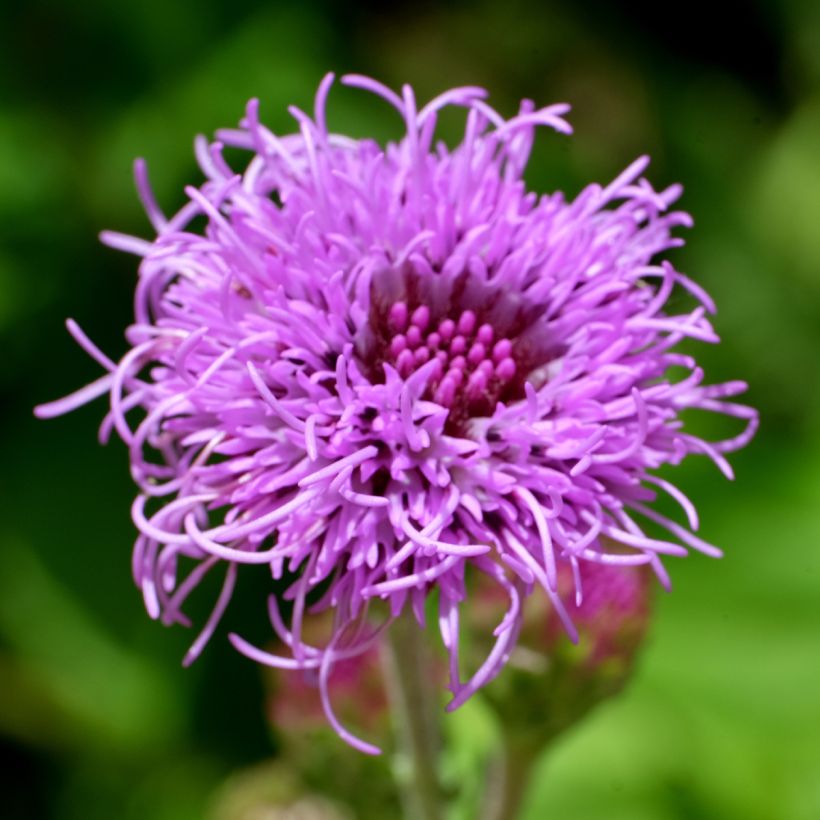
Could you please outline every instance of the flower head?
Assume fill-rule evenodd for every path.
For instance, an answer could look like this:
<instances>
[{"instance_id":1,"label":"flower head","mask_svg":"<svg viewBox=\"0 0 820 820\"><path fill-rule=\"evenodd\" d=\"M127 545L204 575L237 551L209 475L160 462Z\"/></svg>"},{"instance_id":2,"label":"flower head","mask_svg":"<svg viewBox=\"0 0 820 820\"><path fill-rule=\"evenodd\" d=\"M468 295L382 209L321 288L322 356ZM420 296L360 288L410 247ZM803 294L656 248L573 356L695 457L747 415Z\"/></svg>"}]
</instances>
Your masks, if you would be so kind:
<instances>
[{"instance_id":1,"label":"flower head","mask_svg":"<svg viewBox=\"0 0 820 820\"><path fill-rule=\"evenodd\" d=\"M545 742L571 727L599 703L621 691L630 678L650 622L651 606L650 573L646 566L623 566L589 561L580 563L575 570L566 564L558 564L558 592L579 633L577 646L568 641L562 624L543 596L531 596L524 603L519 636L504 673L483 690L498 718L503 734L517 744L522 744L534 754L543 749ZM471 635L475 640L473 652L486 651L486 635L504 603L497 590L485 582L473 588L468 620ZM583 598L576 595L579 574L583 585Z\"/></svg>"},{"instance_id":2,"label":"flower head","mask_svg":"<svg viewBox=\"0 0 820 820\"><path fill-rule=\"evenodd\" d=\"M570 202L560 193L539 196L526 190L522 177L536 129L543 126L569 134L566 104L537 109L528 101L507 121L488 105L480 88L453 88L419 109L409 86L399 95L372 80L350 75L343 82L375 93L396 109L407 129L402 140L384 145L334 134L326 126L325 103L333 77L320 83L313 118L293 107L298 132L279 137L260 124L253 100L239 129L218 132L218 142L196 141L196 153L207 180L169 220L153 200L142 161L136 164L137 186L157 235L151 242L105 232L104 242L141 257L129 351L115 364L71 322L68 329L108 373L88 388L38 411L53 416L107 391L111 406L100 431L104 440L114 429L129 448L132 474L139 488L132 515L140 533L134 551L134 574L150 614L168 623L185 621L181 605L208 571L224 572L223 592L186 660L197 657L229 603L239 566L254 566L287 584L285 594L269 598L270 621L290 654L276 657L231 634L236 649L261 663L288 669L315 670L327 715L342 736L366 751L374 751L337 723L326 684L334 662L367 650L390 620L409 608L422 622L428 598L436 592L440 631L449 659L453 709L501 671L517 641L523 599L540 589L571 636L576 630L558 592L558 567L570 568L580 603L584 564L648 565L667 583L662 556L719 552L692 533L699 523L691 501L654 471L698 452L731 476L724 454L747 443L757 423L754 410L725 400L746 388L740 381L706 386L696 360L673 349L681 339L718 340L706 316L715 309L707 293L660 257L682 241L671 234L691 218L670 208L681 188L655 191L641 175L649 161L641 157L607 186L591 185ZM471 573L494 581L507 597L506 613L494 631L494 645L479 669L464 681L459 662L459 618ZM679 414L692 407L746 419L745 432L711 444L685 431ZM451 105L467 112L463 141L453 149L434 143L437 115ZM333 629L324 645L308 644L301 628L308 611L333 612ZM657 492L669 493L682 507L689 526L672 521L650 506ZM228 167L222 146L247 150L252 156L241 174ZM677 290L688 293L692 308L677 314L667 303ZM646 519L668 530L670 541L645 533ZM375 628L367 611L386 601L383 623ZM190 225L197 216L206 222L201 234Z\"/></svg>"}]
</instances>

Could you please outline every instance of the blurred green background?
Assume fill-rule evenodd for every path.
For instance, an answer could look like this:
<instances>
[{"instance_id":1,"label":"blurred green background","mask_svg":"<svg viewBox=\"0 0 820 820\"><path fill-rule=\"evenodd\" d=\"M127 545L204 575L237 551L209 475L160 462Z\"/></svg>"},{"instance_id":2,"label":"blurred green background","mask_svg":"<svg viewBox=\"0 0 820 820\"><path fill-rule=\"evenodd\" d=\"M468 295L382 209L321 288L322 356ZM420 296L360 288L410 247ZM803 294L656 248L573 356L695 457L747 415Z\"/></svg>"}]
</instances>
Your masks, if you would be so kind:
<instances>
[{"instance_id":1,"label":"blurred green background","mask_svg":"<svg viewBox=\"0 0 820 820\"><path fill-rule=\"evenodd\" d=\"M722 20L727 5L514 0L467 3L331 4L196 0L63 3L33 0L0 11L0 381L5 417L0 496L0 798L3 818L179 820L234 817L223 798L242 772L272 758L277 748L264 719L260 671L230 650L224 636L230 626L262 639L265 619L256 595L239 593L222 631L192 670L179 667L191 635L150 622L130 578L130 484L123 446L97 447L95 436L104 401L50 423L34 421L30 408L94 379L99 372L63 331L63 317L73 316L108 353L121 355L135 276L134 259L101 247L95 236L103 228L149 235L131 180L132 157L145 156L161 203L169 211L183 203L182 185L200 179L192 157L192 137L238 121L248 96L261 97L263 121L279 132L292 130L285 105L309 106L317 83L326 70L367 72L394 86L410 81L422 100L456 83L484 84L497 108L510 115L521 98L572 102L575 137L541 134L528 178L535 189L577 191L590 180L608 181L641 152L653 155L649 176L659 187L680 180L687 186L682 204L697 220L674 262L709 288L719 305L720 348L697 350L712 381L744 377L752 386L747 400L762 410L762 431L749 450L732 458L739 479L731 485L697 458L675 472L677 482L700 504L704 537L726 548L723 562L696 556L672 565L675 593L658 597L657 617L635 679L623 697L599 709L543 758L521 815L528 820L817 820L820 816L820 249L820 4L813 0L746 2ZM357 135L398 136L398 120L386 108L354 90L337 90L330 101L330 124ZM469 765L480 722L476 706L451 720L458 778L481 778Z\"/></svg>"}]
</instances>

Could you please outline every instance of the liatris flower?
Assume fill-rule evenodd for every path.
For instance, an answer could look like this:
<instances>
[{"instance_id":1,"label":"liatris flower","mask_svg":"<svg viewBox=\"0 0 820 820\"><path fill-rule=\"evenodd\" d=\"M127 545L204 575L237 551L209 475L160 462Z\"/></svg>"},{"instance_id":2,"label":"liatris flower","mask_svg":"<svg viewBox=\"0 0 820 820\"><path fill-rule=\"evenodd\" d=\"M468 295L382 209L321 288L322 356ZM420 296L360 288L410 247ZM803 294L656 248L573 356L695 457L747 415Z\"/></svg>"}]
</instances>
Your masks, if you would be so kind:
<instances>
[{"instance_id":1,"label":"liatris flower","mask_svg":"<svg viewBox=\"0 0 820 820\"><path fill-rule=\"evenodd\" d=\"M428 597L437 597L439 629L450 660L451 708L456 708L501 671L517 641L523 600L540 587L572 636L576 631L558 593L558 567L573 571L580 600L583 564L650 565L666 584L661 556L719 552L692 533L699 523L691 501L654 471L694 453L707 455L730 477L725 454L746 444L757 425L754 410L724 400L746 389L740 381L706 386L695 358L673 350L681 339L718 340L705 314L715 311L708 294L658 255L682 243L671 230L691 224L688 214L668 210L681 191L677 185L657 193L641 175L649 161L641 157L607 186L591 185L570 202L561 193L539 196L526 190L522 177L537 126L569 134L565 104L537 109L528 101L507 121L484 102L485 92L472 86L447 91L419 109L409 86L399 95L370 79L349 75L342 82L374 92L398 111L407 135L385 147L328 132L324 107L333 77L320 84L313 118L292 107L299 133L278 137L260 124L253 100L239 129L219 132L217 143L196 142L196 153L207 180L169 220L153 200L142 161L136 164L137 186L157 235L152 242L105 232L104 242L142 257L129 352L115 364L71 322L70 333L108 372L98 381L66 399L38 408L41 417L59 414L106 392L111 398L100 437L115 430L129 448L132 475L139 488L132 514L139 531L132 568L152 618L184 623L183 602L209 570L224 570L223 592L185 661L198 656L230 601L239 566L257 566L288 585L284 599L270 598L270 620L290 655L274 656L231 634L234 647L255 661L284 669L315 670L326 715L342 737L366 752L377 751L338 724L326 686L333 663L367 650L393 618L408 609L422 622ZM509 599L506 614L494 630L494 646L478 669L464 681L459 661L459 620L467 576L480 573L499 585ZM711 444L683 430L679 414L691 407L743 418L749 426L735 438ZM467 111L463 141L453 149L434 142L437 115L451 105ZM307 612L333 612L333 633L323 647L306 643L301 629ZM672 496L685 510L688 528L649 506L659 490ZM252 152L244 172L235 173L223 158L223 145ZM666 309L671 293L686 292L695 305L681 314ZM674 540L662 540L644 531L646 519L666 529ZM388 603L380 626L367 613L378 600ZM206 219L202 235L189 227L197 216ZM666 376L671 366L687 374L676 382Z\"/></svg>"},{"instance_id":2,"label":"liatris flower","mask_svg":"<svg viewBox=\"0 0 820 820\"><path fill-rule=\"evenodd\" d=\"M621 691L629 679L650 620L651 577L647 566L626 566L587 561L572 567L564 562L558 564L558 592L580 635L577 646L568 640L564 627L544 596L530 596L523 604L519 637L505 671L481 691L496 717L494 742L485 749L487 786L480 796L482 811L474 804L474 814L490 817L514 817L526 793L534 766L548 743L577 723L598 704ZM502 615L505 603L497 588L480 578L471 588L471 600L466 627L471 640L467 651L480 654L485 650L489 628ZM583 590L583 600L576 595L579 574Z\"/></svg>"},{"instance_id":3,"label":"liatris flower","mask_svg":"<svg viewBox=\"0 0 820 820\"><path fill-rule=\"evenodd\" d=\"M572 570L564 564L558 566L558 591L580 635L579 645L569 643L561 622L540 597L531 596L525 603L518 643L510 658L509 671L485 690L501 721L505 734L530 746L533 753L543 748L544 742L574 724L587 712L601 701L619 692L627 682L649 624L650 608L649 576L645 567L624 566L584 561L577 569L583 584L583 600L577 598ZM471 608L471 626L479 637L486 632L488 616L499 615L503 602L495 589L484 585L473 592L484 605L476 616L477 605Z\"/></svg>"}]
</instances>

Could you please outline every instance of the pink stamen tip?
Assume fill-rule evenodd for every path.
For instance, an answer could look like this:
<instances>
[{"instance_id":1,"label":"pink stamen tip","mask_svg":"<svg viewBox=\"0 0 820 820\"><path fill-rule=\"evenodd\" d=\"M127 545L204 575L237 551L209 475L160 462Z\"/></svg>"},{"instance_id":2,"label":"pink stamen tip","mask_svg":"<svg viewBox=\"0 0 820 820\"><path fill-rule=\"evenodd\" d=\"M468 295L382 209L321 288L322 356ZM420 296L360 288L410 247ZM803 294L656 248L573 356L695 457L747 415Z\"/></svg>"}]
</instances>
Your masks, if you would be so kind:
<instances>
[{"instance_id":1,"label":"pink stamen tip","mask_svg":"<svg viewBox=\"0 0 820 820\"><path fill-rule=\"evenodd\" d=\"M390 345L390 354L395 359L407 346L407 342L405 336L401 334L399 334L392 339Z\"/></svg>"},{"instance_id":2,"label":"pink stamen tip","mask_svg":"<svg viewBox=\"0 0 820 820\"><path fill-rule=\"evenodd\" d=\"M431 332L427 337L426 342L427 346L433 350L437 350L441 342L441 338L440 334L436 332Z\"/></svg>"},{"instance_id":3,"label":"pink stamen tip","mask_svg":"<svg viewBox=\"0 0 820 820\"><path fill-rule=\"evenodd\" d=\"M483 371L475 371L470 377L467 383L466 390L469 397L473 399L479 398L484 392L487 386L487 381Z\"/></svg>"},{"instance_id":4,"label":"pink stamen tip","mask_svg":"<svg viewBox=\"0 0 820 820\"><path fill-rule=\"evenodd\" d=\"M436 359L444 366L448 364L449 358L449 354L445 351L440 351L436 355Z\"/></svg>"},{"instance_id":5,"label":"pink stamen tip","mask_svg":"<svg viewBox=\"0 0 820 820\"><path fill-rule=\"evenodd\" d=\"M416 325L411 325L408 329L406 335L407 344L411 349L415 349L420 345L422 337L421 331Z\"/></svg>"},{"instance_id":6,"label":"pink stamen tip","mask_svg":"<svg viewBox=\"0 0 820 820\"><path fill-rule=\"evenodd\" d=\"M423 364L429 360L430 356L430 350L426 347L421 347L414 351L414 359L417 365Z\"/></svg>"},{"instance_id":7,"label":"pink stamen tip","mask_svg":"<svg viewBox=\"0 0 820 820\"><path fill-rule=\"evenodd\" d=\"M462 384L464 377L464 371L455 369L451 369L446 373L446 378L450 379L456 386L460 386Z\"/></svg>"},{"instance_id":8,"label":"pink stamen tip","mask_svg":"<svg viewBox=\"0 0 820 820\"><path fill-rule=\"evenodd\" d=\"M406 377L410 375L414 368L414 360L413 353L408 349L404 349L400 353L396 361L396 368L401 376Z\"/></svg>"},{"instance_id":9,"label":"pink stamen tip","mask_svg":"<svg viewBox=\"0 0 820 820\"><path fill-rule=\"evenodd\" d=\"M464 337L460 335L458 335L451 341L449 349L451 354L455 356L459 355L465 352L466 348L466 341Z\"/></svg>"},{"instance_id":10,"label":"pink stamen tip","mask_svg":"<svg viewBox=\"0 0 820 820\"><path fill-rule=\"evenodd\" d=\"M422 331L426 329L430 320L430 309L425 305L420 305L413 313L411 319L411 323Z\"/></svg>"},{"instance_id":11,"label":"pink stamen tip","mask_svg":"<svg viewBox=\"0 0 820 820\"><path fill-rule=\"evenodd\" d=\"M477 340L486 346L491 345L494 337L494 328L489 324L485 323L477 330Z\"/></svg>"},{"instance_id":12,"label":"pink stamen tip","mask_svg":"<svg viewBox=\"0 0 820 820\"><path fill-rule=\"evenodd\" d=\"M393 330L400 331L406 330L408 319L408 310L407 305L403 302L397 302L392 305L389 314L389 323Z\"/></svg>"},{"instance_id":13,"label":"pink stamen tip","mask_svg":"<svg viewBox=\"0 0 820 820\"><path fill-rule=\"evenodd\" d=\"M475 327L477 319L475 313L471 310L465 310L461 315L458 322L458 329L460 333L467 335L471 333Z\"/></svg>"},{"instance_id":14,"label":"pink stamen tip","mask_svg":"<svg viewBox=\"0 0 820 820\"><path fill-rule=\"evenodd\" d=\"M488 359L484 359L478 366L476 372L483 372L488 380L491 378L494 372L494 367L492 362Z\"/></svg>"},{"instance_id":15,"label":"pink stamen tip","mask_svg":"<svg viewBox=\"0 0 820 820\"><path fill-rule=\"evenodd\" d=\"M444 366L440 359L436 358L436 364L432 372L431 378L431 382L435 384L441 380L444 370Z\"/></svg>"},{"instance_id":16,"label":"pink stamen tip","mask_svg":"<svg viewBox=\"0 0 820 820\"><path fill-rule=\"evenodd\" d=\"M456 385L447 377L445 377L436 389L434 396L435 401L442 406L449 408L452 404L455 397Z\"/></svg>"},{"instance_id":17,"label":"pink stamen tip","mask_svg":"<svg viewBox=\"0 0 820 820\"><path fill-rule=\"evenodd\" d=\"M476 342L471 347L467 356L467 361L471 364L475 366L484 359L486 351L485 346L480 342Z\"/></svg>"},{"instance_id":18,"label":"pink stamen tip","mask_svg":"<svg viewBox=\"0 0 820 820\"><path fill-rule=\"evenodd\" d=\"M495 368L495 372L499 379L506 381L512 379L516 371L516 365L514 360L508 357L502 360Z\"/></svg>"},{"instance_id":19,"label":"pink stamen tip","mask_svg":"<svg viewBox=\"0 0 820 820\"><path fill-rule=\"evenodd\" d=\"M493 360L497 363L501 362L505 359L510 357L512 350L512 342L508 339L505 338L500 340L494 345L492 353Z\"/></svg>"},{"instance_id":20,"label":"pink stamen tip","mask_svg":"<svg viewBox=\"0 0 820 820\"><path fill-rule=\"evenodd\" d=\"M449 318L440 323L438 330L442 339L446 341L453 337L455 330L455 322Z\"/></svg>"},{"instance_id":21,"label":"pink stamen tip","mask_svg":"<svg viewBox=\"0 0 820 820\"><path fill-rule=\"evenodd\" d=\"M462 356L456 356L450 361L450 365L451 369L463 370L466 369L466 359Z\"/></svg>"}]
</instances>

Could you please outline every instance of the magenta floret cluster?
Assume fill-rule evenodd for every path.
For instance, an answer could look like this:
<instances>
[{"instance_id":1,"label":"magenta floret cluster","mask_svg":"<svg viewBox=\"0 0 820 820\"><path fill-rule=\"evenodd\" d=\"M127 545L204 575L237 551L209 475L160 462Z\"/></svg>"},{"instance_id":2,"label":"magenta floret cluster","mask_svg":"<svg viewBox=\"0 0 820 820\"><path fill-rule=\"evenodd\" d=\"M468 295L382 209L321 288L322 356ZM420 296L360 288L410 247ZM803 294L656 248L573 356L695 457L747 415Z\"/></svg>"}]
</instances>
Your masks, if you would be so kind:
<instances>
[{"instance_id":1,"label":"magenta floret cluster","mask_svg":"<svg viewBox=\"0 0 820 820\"><path fill-rule=\"evenodd\" d=\"M375 93L396 110L406 129L400 141L385 145L332 133L326 126L325 105L333 76L319 86L313 118L293 107L297 132L278 137L260 123L252 100L240 127L195 144L205 181L176 215L166 218L153 199L142 162L136 163L137 186L157 235L150 241L105 232L106 243L141 257L129 351L116 363L99 351L72 321L68 330L107 372L98 381L68 398L37 409L41 416L56 415L107 392L111 402L100 435L118 434L127 446L136 485L134 575L152 618L187 623L182 604L209 571L220 571L225 579L212 614L186 656L189 663L202 651L231 599L239 567L254 567L285 584L285 594L269 598L269 617L288 654L273 655L232 634L236 649L262 664L316 673L327 716L343 737L364 751L375 751L338 724L326 685L335 661L367 650L393 618L409 608L422 623L434 594L455 709L501 670L517 640L523 598L540 589L573 636L574 626L556 589L560 564L574 571L577 604L583 599L580 567L586 562L613 565L649 564L666 584L662 556L720 552L694 535L698 522L693 503L655 471L695 453L706 455L731 477L725 455L750 440L757 423L754 410L727 400L746 389L741 381L707 386L695 359L674 349L684 339L718 342L708 318L715 308L707 293L662 258L691 217L672 208L681 188L657 191L641 176L649 161L641 157L607 186L589 185L574 199L528 192L522 178L536 129L544 126L568 134L565 104L538 109L525 100L516 116L506 120L487 104L481 88L453 88L419 108L409 86L400 95L370 79L350 75L341 82ZM459 618L473 573L482 573L503 588L509 603L489 655L477 671L465 675L459 662ZM679 415L691 407L744 419L746 430L730 440L709 443L685 431ZM438 113L452 105L466 112L463 139L454 149L434 140ZM309 645L301 634L305 616L330 609L334 628L325 646ZM659 491L678 501L687 524L672 521L651 506ZM231 169L222 154L225 145L250 152L242 172ZM646 521L665 529L669 539L647 533Z\"/></svg>"}]
</instances>

